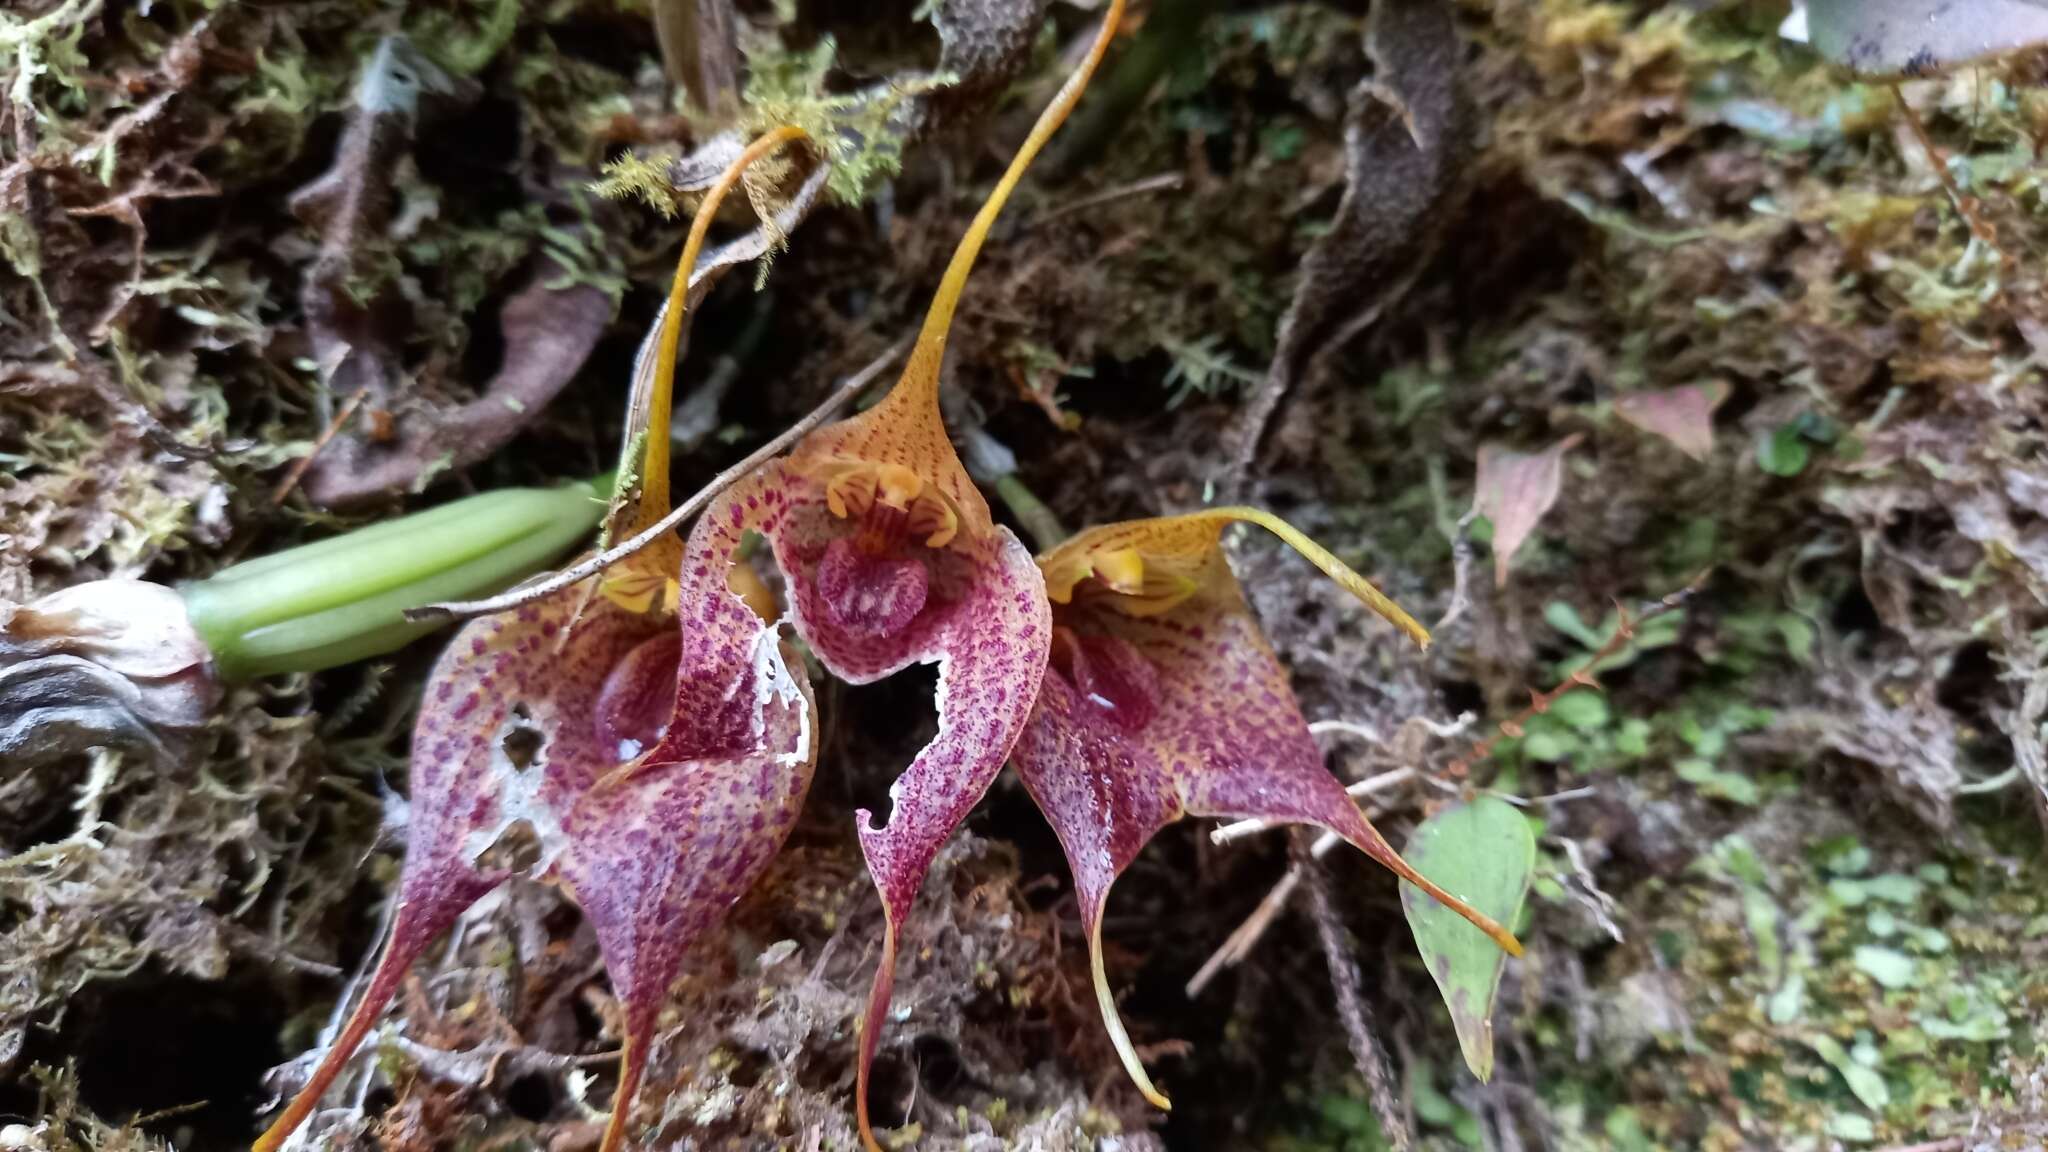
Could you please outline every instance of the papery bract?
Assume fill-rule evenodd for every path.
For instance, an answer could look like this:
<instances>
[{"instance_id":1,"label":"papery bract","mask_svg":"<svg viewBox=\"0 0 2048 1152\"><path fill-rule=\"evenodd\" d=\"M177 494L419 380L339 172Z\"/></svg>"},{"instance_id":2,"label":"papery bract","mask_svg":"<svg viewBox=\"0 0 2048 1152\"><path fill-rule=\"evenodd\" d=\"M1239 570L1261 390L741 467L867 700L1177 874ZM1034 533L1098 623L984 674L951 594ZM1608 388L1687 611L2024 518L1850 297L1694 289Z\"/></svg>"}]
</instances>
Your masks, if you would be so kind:
<instances>
[{"instance_id":1,"label":"papery bract","mask_svg":"<svg viewBox=\"0 0 2048 1152\"><path fill-rule=\"evenodd\" d=\"M1704 462L1711 454L1714 442L1713 413L1727 399L1732 389L1726 381L1713 381L1708 383L1685 385L1665 389L1628 392L1616 397L1613 403L1614 414L1628 423L1662 438L1694 460Z\"/></svg>"},{"instance_id":2,"label":"papery bract","mask_svg":"<svg viewBox=\"0 0 2048 1152\"><path fill-rule=\"evenodd\" d=\"M1072 868L1101 1012L1125 1067L1148 1100L1165 1109L1169 1102L1152 1084L1121 1025L1103 968L1101 921L1111 884L1159 829L1185 815L1297 822L1325 827L1466 916L1511 952L1520 948L1506 931L1415 873L1380 836L1325 766L1280 664L1255 621L1220 548L1221 533L1233 522L1250 520L1274 531L1417 642L1427 645L1427 631L1357 574L1283 522L1255 508L1226 508L1092 528L1039 558L1055 608L1053 657L1033 714L1013 753L1020 776L1058 835Z\"/></svg>"}]
</instances>

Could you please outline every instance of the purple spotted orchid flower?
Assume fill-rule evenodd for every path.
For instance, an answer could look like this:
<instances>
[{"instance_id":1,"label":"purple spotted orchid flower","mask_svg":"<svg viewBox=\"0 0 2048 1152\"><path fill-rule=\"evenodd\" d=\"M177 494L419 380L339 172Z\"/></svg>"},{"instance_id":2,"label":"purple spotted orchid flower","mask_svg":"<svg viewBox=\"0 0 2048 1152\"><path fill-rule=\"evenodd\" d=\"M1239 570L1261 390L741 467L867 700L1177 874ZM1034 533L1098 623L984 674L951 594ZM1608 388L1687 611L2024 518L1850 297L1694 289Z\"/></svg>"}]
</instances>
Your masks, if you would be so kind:
<instances>
[{"instance_id":1,"label":"purple spotted orchid flower","mask_svg":"<svg viewBox=\"0 0 2048 1152\"><path fill-rule=\"evenodd\" d=\"M564 886L590 921L624 1014L624 1038L617 1098L601 1152L619 1147L663 999L691 942L716 925L768 866L792 827L812 777L817 748L815 710L804 666L746 601L727 590L743 534L704 522L685 545L671 538L606 573L604 596L590 582L464 626L441 656L428 682L413 738L408 848L385 950L352 1014L304 1087L255 1144L255 1152L273 1152L305 1120L398 991L411 964L465 909L519 870L512 857L531 854L525 873ZM786 127L766 134L745 150L707 195L686 242L659 345L646 463L662 480L646 483L628 524L644 528L667 513L668 380L673 372L688 277L719 201L752 161L803 133ZM522 828L525 854L500 844Z\"/></svg>"},{"instance_id":2,"label":"purple spotted orchid flower","mask_svg":"<svg viewBox=\"0 0 2048 1152\"><path fill-rule=\"evenodd\" d=\"M1386 842L1327 769L1280 666L1219 547L1223 533L1233 522L1253 522L1272 531L1424 648L1429 636L1419 623L1331 554L1269 512L1238 507L1093 527L1039 557L1053 609L1053 653L1035 708L1013 755L1019 774L1060 839L1073 872L1101 1015L1126 1069L1149 1102L1170 1107L1143 1067L1119 1019L1102 962L1103 911L1113 882L1160 829L1185 815L1313 824L1335 833L1468 919L1514 955L1521 947L1505 929L1416 872Z\"/></svg>"},{"instance_id":3,"label":"purple spotted orchid flower","mask_svg":"<svg viewBox=\"0 0 2048 1152\"><path fill-rule=\"evenodd\" d=\"M997 777L1031 711L1050 654L1051 614L1042 577L1029 552L1008 528L997 525L948 438L939 403L939 376L952 317L984 240L1023 171L1073 107L1116 30L1124 2L1113 0L1090 52L1038 121L955 250L900 380L874 408L811 434L790 453L728 490L706 510L692 537L758 532L769 541L788 588L790 620L828 671L849 682L867 684L917 664L938 664L937 734L895 781L885 823L866 810L857 812L859 839L886 917L882 952L861 1026L855 1106L863 1144L878 1150L868 1115L867 1083L892 995L899 934L936 854ZM686 568L685 581L716 582L722 570Z\"/></svg>"}]
</instances>

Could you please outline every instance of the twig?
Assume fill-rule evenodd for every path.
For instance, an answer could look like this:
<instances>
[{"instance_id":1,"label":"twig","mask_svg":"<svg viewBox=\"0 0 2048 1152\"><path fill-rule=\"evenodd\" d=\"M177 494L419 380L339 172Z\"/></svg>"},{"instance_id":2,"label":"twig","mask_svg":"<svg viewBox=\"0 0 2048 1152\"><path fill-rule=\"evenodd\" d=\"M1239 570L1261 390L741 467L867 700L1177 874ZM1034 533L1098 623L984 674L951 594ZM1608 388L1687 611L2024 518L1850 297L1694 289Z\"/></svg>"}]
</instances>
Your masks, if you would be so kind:
<instances>
[{"instance_id":1,"label":"twig","mask_svg":"<svg viewBox=\"0 0 2048 1152\"><path fill-rule=\"evenodd\" d=\"M1271 925L1303 880L1300 865L1290 865L1289 869L1267 894L1260 904L1207 960L1185 986L1184 991L1189 998L1197 997L1222 969L1239 964ZM1319 860L1342 841L1333 833L1323 832L1310 846L1309 855Z\"/></svg>"},{"instance_id":2,"label":"twig","mask_svg":"<svg viewBox=\"0 0 2048 1152\"><path fill-rule=\"evenodd\" d=\"M1452 761L1445 770L1446 775L1460 780L1468 775L1472 767L1489 759L1503 739L1523 736L1528 721L1547 712L1558 699L1576 688L1603 689L1597 678L1598 666L1622 651L1645 623L1680 607L1703 587L1712 570L1704 570L1684 587L1660 599L1640 606L1633 611L1617 604L1617 622L1614 632L1593 654L1553 687L1545 691L1533 691L1528 705L1496 726L1495 732L1474 745L1466 755Z\"/></svg>"},{"instance_id":3,"label":"twig","mask_svg":"<svg viewBox=\"0 0 2048 1152\"><path fill-rule=\"evenodd\" d=\"M1878 1150L1878 1152L1959 1152L1966 1147L1966 1138L1959 1136L1908 1145L1897 1145Z\"/></svg>"},{"instance_id":4,"label":"twig","mask_svg":"<svg viewBox=\"0 0 2048 1152\"><path fill-rule=\"evenodd\" d=\"M716 477L656 523L625 542L541 580L499 596L476 601L437 603L406 611L406 618L415 621L466 619L501 612L543 599L581 582L641 550L703 509L712 499L818 427L864 391L910 344L902 339L839 386L823 402L789 428Z\"/></svg>"},{"instance_id":5,"label":"twig","mask_svg":"<svg viewBox=\"0 0 2048 1152\"><path fill-rule=\"evenodd\" d=\"M1160 191L1180 190L1185 180L1181 172L1165 172L1093 194L1048 210L1028 220L1023 226L1027 230L1037 228L1051 222L1123 199Z\"/></svg>"},{"instance_id":6,"label":"twig","mask_svg":"<svg viewBox=\"0 0 2048 1152\"><path fill-rule=\"evenodd\" d=\"M1946 157L1933 142L1923 123L1908 103L1899 85L1892 82L1890 88L1899 109L1912 134L1924 152L1937 177L1973 236L1988 248L2003 267L2005 255L1998 245L1995 229L1982 219L1976 210L1976 201L1961 190L1948 166Z\"/></svg>"},{"instance_id":7,"label":"twig","mask_svg":"<svg viewBox=\"0 0 2048 1152\"><path fill-rule=\"evenodd\" d=\"M621 1055L617 1049L591 1053L573 1054L554 1053L522 1044L489 1044L458 1051L440 1049L399 1036L392 1036L388 1042L409 1057L426 1074L438 1080L471 1088L487 1088L502 1077L512 1079L534 1074L553 1075L581 1068L615 1064Z\"/></svg>"},{"instance_id":8,"label":"twig","mask_svg":"<svg viewBox=\"0 0 2048 1152\"><path fill-rule=\"evenodd\" d=\"M1472 508L1462 515L1456 523L1452 544L1453 574L1454 584L1450 603L1432 630L1441 634L1470 607L1469 582L1473 559L1470 535L1472 526L1478 515L1478 509Z\"/></svg>"},{"instance_id":9,"label":"twig","mask_svg":"<svg viewBox=\"0 0 2048 1152\"><path fill-rule=\"evenodd\" d=\"M355 390L347 399L340 410L317 438L309 451L295 462L272 494L270 501L273 506L281 506L296 487L321 451L326 447L356 413L368 395L371 386L366 383Z\"/></svg>"},{"instance_id":10,"label":"twig","mask_svg":"<svg viewBox=\"0 0 2048 1152\"><path fill-rule=\"evenodd\" d=\"M1311 853L1303 848L1305 837L1295 836L1290 847L1307 889L1308 907L1327 966L1339 1015L1354 1062L1366 1083L1370 1103L1386 1139L1395 1152L1407 1152L1413 1141L1393 1088L1393 1075L1374 1036L1370 1011L1362 995L1359 972L1331 897L1326 875Z\"/></svg>"}]
</instances>

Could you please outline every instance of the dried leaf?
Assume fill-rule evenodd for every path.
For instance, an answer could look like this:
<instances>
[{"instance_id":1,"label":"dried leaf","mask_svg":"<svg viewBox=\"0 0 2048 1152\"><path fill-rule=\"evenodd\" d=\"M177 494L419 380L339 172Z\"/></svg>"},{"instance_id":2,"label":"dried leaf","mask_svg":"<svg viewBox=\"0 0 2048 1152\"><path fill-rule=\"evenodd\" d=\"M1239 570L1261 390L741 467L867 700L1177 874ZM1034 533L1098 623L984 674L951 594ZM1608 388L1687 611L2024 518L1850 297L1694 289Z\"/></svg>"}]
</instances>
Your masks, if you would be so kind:
<instances>
[{"instance_id":1,"label":"dried leaf","mask_svg":"<svg viewBox=\"0 0 2048 1152\"><path fill-rule=\"evenodd\" d=\"M1101 1014L1128 1072L1147 1098L1163 1109L1168 1101L1151 1083L1117 1015L1102 963L1101 922L1111 884L1159 829L1186 814L1308 823L1329 829L1399 874L1428 884L1394 853L1326 767L1280 667L1220 550L1221 533L1235 521L1253 521L1271 529L1425 647L1427 632L1351 570L1277 518L1256 509L1227 508L1093 528L1040 558L1055 607L1053 656L1034 713L1013 755L1019 774L1060 838L1074 876ZM1520 948L1499 925L1486 925L1504 948Z\"/></svg>"},{"instance_id":2,"label":"dried leaf","mask_svg":"<svg viewBox=\"0 0 2048 1152\"><path fill-rule=\"evenodd\" d=\"M580 370L615 314L617 302L608 291L585 283L561 285L568 271L551 259L542 259L499 310L498 323L505 347L501 366L473 401L441 411L412 411L397 422L395 437L386 444L355 436L340 436L309 465L303 486L309 499L323 508L355 508L414 488L441 469L465 469L486 460L543 411Z\"/></svg>"},{"instance_id":3,"label":"dried leaf","mask_svg":"<svg viewBox=\"0 0 2048 1152\"><path fill-rule=\"evenodd\" d=\"M1925 76L1944 69L2048 42L2048 5L2036 0L1807 0L1807 28L1812 47L1827 58L1863 74Z\"/></svg>"},{"instance_id":4,"label":"dried leaf","mask_svg":"<svg viewBox=\"0 0 2048 1152\"><path fill-rule=\"evenodd\" d=\"M178 593L161 585L136 580L104 580L75 585L18 607L0 602L0 757L15 771L103 746L140 747L168 762L175 747L206 724L220 693L206 645L194 629Z\"/></svg>"},{"instance_id":5,"label":"dried leaf","mask_svg":"<svg viewBox=\"0 0 2048 1152\"><path fill-rule=\"evenodd\" d=\"M1496 585L1504 587L1512 558L1560 496L1563 456L1583 438L1576 433L1535 454L1524 454L1490 443L1479 448L1474 509L1492 522Z\"/></svg>"},{"instance_id":6,"label":"dried leaf","mask_svg":"<svg viewBox=\"0 0 2048 1152\"><path fill-rule=\"evenodd\" d=\"M1251 466L1272 416L1317 355L1342 344L1374 323L1388 305L1400 299L1465 203L1466 179L1475 143L1475 109L1463 82L1462 50L1451 5L1443 0L1382 0L1372 6L1367 41L1375 72L1348 95L1344 132L1346 186L1329 229L1315 242L1302 263L1295 292L1278 329L1277 347L1267 374L1247 405L1234 436L1233 466L1240 474Z\"/></svg>"},{"instance_id":7,"label":"dried leaf","mask_svg":"<svg viewBox=\"0 0 2048 1152\"><path fill-rule=\"evenodd\" d=\"M1614 401L1614 413L1629 424L1664 439L1693 459L1704 462L1711 454L1713 443L1712 415L1728 397L1731 387L1723 380L1706 384L1685 385L1667 389L1626 393Z\"/></svg>"},{"instance_id":8,"label":"dried leaf","mask_svg":"<svg viewBox=\"0 0 2048 1152\"><path fill-rule=\"evenodd\" d=\"M1504 925L1514 923L1527 896L1534 870L1535 841L1526 818L1514 807L1496 798L1483 796L1444 810L1418 825L1407 846L1407 854L1415 869ZM1489 1080L1493 1066L1493 1010L1506 956L1480 931L1405 881L1402 886L1403 909L1419 950L1451 1014L1467 1066L1482 1081Z\"/></svg>"},{"instance_id":9,"label":"dried leaf","mask_svg":"<svg viewBox=\"0 0 2048 1152\"><path fill-rule=\"evenodd\" d=\"M424 96L467 103L481 91L474 83L451 77L400 34L382 37L364 65L355 87L349 118L330 166L315 180L294 192L289 201L292 213L321 232L319 252L306 271L299 296L309 337L327 389L343 396L365 387L378 408L389 403L403 371L394 323L403 317L389 299L361 299L361 284L367 282L368 264L388 230L397 200L394 185L399 166L410 151Z\"/></svg>"}]
</instances>

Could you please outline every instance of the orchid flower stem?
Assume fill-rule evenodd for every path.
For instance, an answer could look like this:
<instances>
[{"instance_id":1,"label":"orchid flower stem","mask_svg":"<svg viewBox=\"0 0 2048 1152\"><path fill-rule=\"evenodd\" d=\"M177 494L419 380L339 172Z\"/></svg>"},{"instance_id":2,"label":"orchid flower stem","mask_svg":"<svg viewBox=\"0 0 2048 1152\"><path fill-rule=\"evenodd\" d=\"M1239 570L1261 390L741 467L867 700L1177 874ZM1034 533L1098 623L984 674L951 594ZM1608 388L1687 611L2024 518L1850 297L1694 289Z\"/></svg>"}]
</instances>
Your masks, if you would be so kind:
<instances>
[{"instance_id":1,"label":"orchid flower stem","mask_svg":"<svg viewBox=\"0 0 2048 1152\"><path fill-rule=\"evenodd\" d=\"M602 515L609 479L546 489L527 488L492 491L238 564L180 589L192 624L210 649L219 675L230 681L280 673L317 671L392 651L436 628L435 622L410 620L407 610L444 598L500 590L545 567L588 537Z\"/></svg>"},{"instance_id":2,"label":"orchid flower stem","mask_svg":"<svg viewBox=\"0 0 2048 1152\"><path fill-rule=\"evenodd\" d=\"M669 511L670 427L674 379L688 299L690 276L719 207L749 166L785 144L806 137L802 129L786 125L775 128L753 141L706 191L689 229L666 303L656 349L656 363L646 399L648 430L639 476L641 490L638 529L658 520Z\"/></svg>"},{"instance_id":3,"label":"orchid flower stem","mask_svg":"<svg viewBox=\"0 0 2048 1152\"><path fill-rule=\"evenodd\" d=\"M710 226L726 196L742 181L749 167L788 143L808 137L802 129L783 124L761 135L740 152L706 190L693 216L660 317L651 365L643 358L636 363L620 471L634 475L638 490L637 505L628 513L625 505L636 503L630 490L616 493L606 519L607 535L640 532L670 514L674 380L687 316L690 282ZM648 550L608 573L601 585L604 596L637 613L658 607L673 611L683 553L681 540L670 534L650 540Z\"/></svg>"},{"instance_id":4,"label":"orchid flower stem","mask_svg":"<svg viewBox=\"0 0 2048 1152\"><path fill-rule=\"evenodd\" d=\"M1053 511L1013 472L998 477L993 486L996 493L1039 549L1044 550L1055 547L1070 535Z\"/></svg>"}]
</instances>

